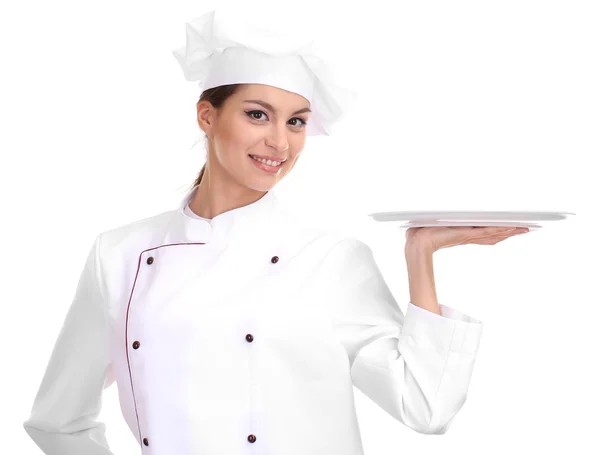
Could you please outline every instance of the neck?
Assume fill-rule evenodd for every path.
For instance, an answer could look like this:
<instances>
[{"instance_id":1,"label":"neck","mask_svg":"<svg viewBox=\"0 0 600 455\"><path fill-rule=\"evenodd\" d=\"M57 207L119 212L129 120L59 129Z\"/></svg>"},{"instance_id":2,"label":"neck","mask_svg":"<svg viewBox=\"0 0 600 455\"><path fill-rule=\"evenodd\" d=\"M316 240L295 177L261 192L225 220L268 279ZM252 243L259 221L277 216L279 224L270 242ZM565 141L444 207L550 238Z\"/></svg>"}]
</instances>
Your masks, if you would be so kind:
<instances>
[{"instance_id":1,"label":"neck","mask_svg":"<svg viewBox=\"0 0 600 455\"><path fill-rule=\"evenodd\" d=\"M195 213L201 217L211 219L221 214L231 210L251 204L262 198L266 193L266 191L257 191L243 186L228 184L222 180L217 181L211 180L207 169L204 174L200 183L193 197L189 203L190 209Z\"/></svg>"}]
</instances>

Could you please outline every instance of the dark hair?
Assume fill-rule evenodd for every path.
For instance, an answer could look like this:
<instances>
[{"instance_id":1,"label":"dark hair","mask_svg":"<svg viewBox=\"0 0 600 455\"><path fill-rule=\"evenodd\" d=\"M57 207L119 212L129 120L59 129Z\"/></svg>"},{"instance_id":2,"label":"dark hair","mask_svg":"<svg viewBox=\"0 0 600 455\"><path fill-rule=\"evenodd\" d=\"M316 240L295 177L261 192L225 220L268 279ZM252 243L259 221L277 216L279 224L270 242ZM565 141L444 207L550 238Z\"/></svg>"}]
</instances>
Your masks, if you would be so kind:
<instances>
[{"instance_id":1,"label":"dark hair","mask_svg":"<svg viewBox=\"0 0 600 455\"><path fill-rule=\"evenodd\" d=\"M226 100L236 92L236 90L243 84L231 84L214 87L203 91L198 101L198 103L202 101L209 101L215 109L220 109ZM192 187L200 183L205 171L206 162L202 167ZM205 134L205 140L207 137Z\"/></svg>"}]
</instances>

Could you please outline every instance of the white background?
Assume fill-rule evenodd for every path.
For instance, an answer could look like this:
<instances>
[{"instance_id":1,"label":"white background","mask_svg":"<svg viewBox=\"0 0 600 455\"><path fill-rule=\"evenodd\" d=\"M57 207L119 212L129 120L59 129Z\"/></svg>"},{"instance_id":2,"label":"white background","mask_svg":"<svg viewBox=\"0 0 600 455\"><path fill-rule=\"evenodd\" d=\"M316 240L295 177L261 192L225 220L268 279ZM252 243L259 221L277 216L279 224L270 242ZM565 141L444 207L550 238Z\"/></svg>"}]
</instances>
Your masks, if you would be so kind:
<instances>
[{"instance_id":1,"label":"white background","mask_svg":"<svg viewBox=\"0 0 600 455\"><path fill-rule=\"evenodd\" d=\"M366 455L417 454L598 453L599 357L598 236L598 162L600 139L600 16L597 2L571 1L333 2L303 0L285 3L283 21L304 21L306 34L323 26L322 37L335 51L335 63L346 85L359 91L359 105L338 125L333 136L308 138L300 162L278 187L280 198L289 208L346 231L368 242L403 312L409 300L403 231L371 220L367 213L389 210L525 210L576 212L565 221L543 223L542 229L492 245L465 245L440 250L433 255L438 300L483 321L483 335L466 403L444 436L426 436L405 428L356 390L357 409ZM34 454L41 453L22 429L70 303L91 242L99 232L175 208L204 162L203 141L192 147L199 134L194 108L199 95L197 83L186 81L171 51L185 42L184 22L213 8L217 1L101 1L3 2L0 12L1 79L0 91L1 141L3 315L0 337L2 351L1 420L3 453ZM100 420L106 423L108 441L116 455L141 452L120 413L115 384L106 391ZM259 1L257 7L270 8L271 2Z\"/></svg>"}]
</instances>

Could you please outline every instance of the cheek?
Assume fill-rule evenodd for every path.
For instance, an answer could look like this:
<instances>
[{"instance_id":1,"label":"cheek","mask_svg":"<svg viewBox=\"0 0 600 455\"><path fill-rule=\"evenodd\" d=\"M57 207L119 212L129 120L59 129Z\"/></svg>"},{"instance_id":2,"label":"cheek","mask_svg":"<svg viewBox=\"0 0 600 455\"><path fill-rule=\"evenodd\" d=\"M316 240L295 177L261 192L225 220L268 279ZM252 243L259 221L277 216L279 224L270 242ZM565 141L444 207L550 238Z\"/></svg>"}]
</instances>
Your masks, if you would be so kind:
<instances>
[{"instance_id":1,"label":"cheek","mask_svg":"<svg viewBox=\"0 0 600 455\"><path fill-rule=\"evenodd\" d=\"M253 149L264 140L264 131L243 118L238 118L231 122L228 134L230 143L239 150L251 150Z\"/></svg>"},{"instance_id":2,"label":"cheek","mask_svg":"<svg viewBox=\"0 0 600 455\"><path fill-rule=\"evenodd\" d=\"M296 150L298 150L292 158L291 158L293 161L294 162L299 159L303 151L303 149L301 148L296 148Z\"/></svg>"},{"instance_id":3,"label":"cheek","mask_svg":"<svg viewBox=\"0 0 600 455\"><path fill-rule=\"evenodd\" d=\"M299 153L292 157L291 156L287 164L287 172L289 172L292 170L296 163L300 155L300 153Z\"/></svg>"},{"instance_id":4,"label":"cheek","mask_svg":"<svg viewBox=\"0 0 600 455\"><path fill-rule=\"evenodd\" d=\"M219 151L223 160L229 161L233 161L242 155L247 155L249 149L251 151L259 139L255 137L256 133L247 128L242 123L238 125L230 124L231 127L221 133L220 138Z\"/></svg>"}]
</instances>

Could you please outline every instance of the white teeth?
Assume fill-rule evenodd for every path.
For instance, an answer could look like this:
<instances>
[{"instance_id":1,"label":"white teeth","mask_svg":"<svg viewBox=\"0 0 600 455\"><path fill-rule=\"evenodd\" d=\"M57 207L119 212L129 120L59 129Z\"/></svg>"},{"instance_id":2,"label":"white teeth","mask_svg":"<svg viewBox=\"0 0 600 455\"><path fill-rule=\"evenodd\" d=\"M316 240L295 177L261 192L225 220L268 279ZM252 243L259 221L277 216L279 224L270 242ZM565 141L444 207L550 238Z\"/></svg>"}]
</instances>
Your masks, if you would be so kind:
<instances>
[{"instance_id":1,"label":"white teeth","mask_svg":"<svg viewBox=\"0 0 600 455\"><path fill-rule=\"evenodd\" d=\"M267 160L262 158L258 158L252 155L250 155L252 159L254 159L270 166L278 166L283 162L281 161L275 161Z\"/></svg>"}]
</instances>

